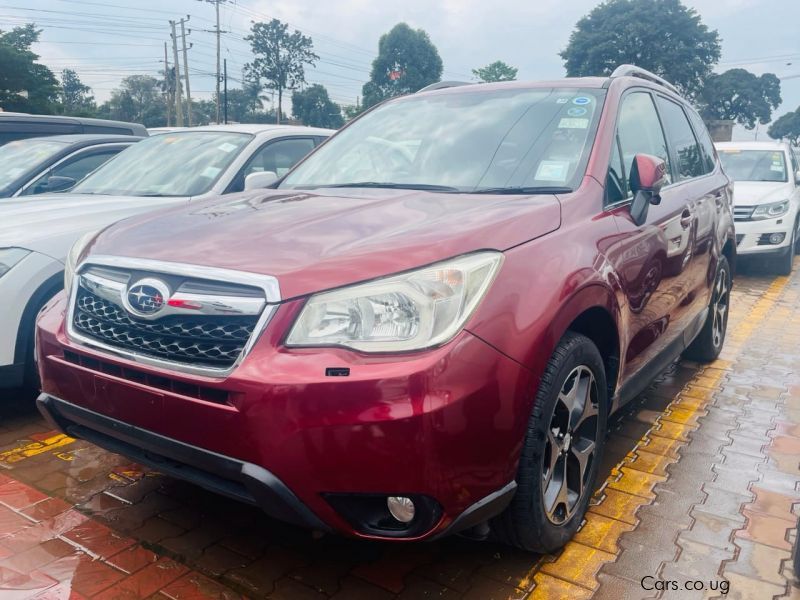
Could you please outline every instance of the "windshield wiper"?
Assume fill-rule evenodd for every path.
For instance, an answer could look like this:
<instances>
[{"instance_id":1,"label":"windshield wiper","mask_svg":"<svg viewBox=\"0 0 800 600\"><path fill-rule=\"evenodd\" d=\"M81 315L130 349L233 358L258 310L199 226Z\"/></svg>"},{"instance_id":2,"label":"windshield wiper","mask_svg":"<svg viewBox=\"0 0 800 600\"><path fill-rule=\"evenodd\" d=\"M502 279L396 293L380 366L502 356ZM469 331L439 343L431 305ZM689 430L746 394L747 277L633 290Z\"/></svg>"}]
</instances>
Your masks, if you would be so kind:
<instances>
[{"instance_id":1,"label":"windshield wiper","mask_svg":"<svg viewBox=\"0 0 800 600\"><path fill-rule=\"evenodd\" d=\"M315 186L315 188L355 188L359 187L370 188L403 189L449 192L460 192L458 188L447 186L430 184L414 183L405 183L383 182L365 181L363 182L356 182Z\"/></svg>"},{"instance_id":2,"label":"windshield wiper","mask_svg":"<svg viewBox=\"0 0 800 600\"><path fill-rule=\"evenodd\" d=\"M463 193L482 194L505 194L512 195L516 194L521 195L548 194L562 194L574 192L572 188L561 186L541 186L537 187L505 187L483 188Z\"/></svg>"}]
</instances>

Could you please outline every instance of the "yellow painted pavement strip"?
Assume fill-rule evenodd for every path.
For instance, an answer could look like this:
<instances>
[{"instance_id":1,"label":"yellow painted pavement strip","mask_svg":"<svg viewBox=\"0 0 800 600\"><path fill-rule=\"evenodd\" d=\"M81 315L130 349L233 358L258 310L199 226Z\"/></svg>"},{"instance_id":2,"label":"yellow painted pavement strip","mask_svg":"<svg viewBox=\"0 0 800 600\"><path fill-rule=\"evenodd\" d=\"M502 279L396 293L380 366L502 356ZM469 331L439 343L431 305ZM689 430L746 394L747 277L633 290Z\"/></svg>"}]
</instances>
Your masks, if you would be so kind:
<instances>
[{"instance_id":1,"label":"yellow painted pavement strip","mask_svg":"<svg viewBox=\"0 0 800 600\"><path fill-rule=\"evenodd\" d=\"M54 450L73 443L75 439L63 434L58 434L39 441L30 442L2 452L0 452L0 466L13 464L28 458L47 452Z\"/></svg>"},{"instance_id":2,"label":"yellow painted pavement strip","mask_svg":"<svg viewBox=\"0 0 800 600\"><path fill-rule=\"evenodd\" d=\"M590 598L599 586L597 575L603 565L616 559L620 551L618 540L625 532L633 530L637 524L636 512L640 506L651 503L655 497L654 486L667 479L666 467L679 460L678 451L689 442L688 434L699 427L698 419L706 414L705 407L719 388L720 381L731 366L730 362L719 359L698 372L657 419L650 429L611 473L595 496L582 528L558 556L545 556L517 585L528 588L532 579L535 586L529 598L533 600L578 600ZM777 277L746 315L730 330L726 342L726 354L739 355L747 339L752 335L770 312L789 281L789 277Z\"/></svg>"}]
</instances>

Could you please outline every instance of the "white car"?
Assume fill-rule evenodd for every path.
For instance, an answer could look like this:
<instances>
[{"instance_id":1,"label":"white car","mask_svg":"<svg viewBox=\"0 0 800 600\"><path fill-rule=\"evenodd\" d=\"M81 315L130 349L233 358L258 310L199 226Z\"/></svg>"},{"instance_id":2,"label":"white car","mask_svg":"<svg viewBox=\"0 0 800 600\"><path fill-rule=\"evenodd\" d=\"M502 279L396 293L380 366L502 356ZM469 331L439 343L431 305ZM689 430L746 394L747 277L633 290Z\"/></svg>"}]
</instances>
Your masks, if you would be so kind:
<instances>
[{"instance_id":1,"label":"white car","mask_svg":"<svg viewBox=\"0 0 800 600\"><path fill-rule=\"evenodd\" d=\"M42 306L63 287L64 262L71 247L79 239L129 216L212 196L268 186L334 132L326 129L295 126L263 125L223 125L178 130L149 137L123 151L88 176L67 194L48 194L3 200L0 204L0 387L35 386L37 381L33 358L33 335L35 318Z\"/></svg>"},{"instance_id":2,"label":"white car","mask_svg":"<svg viewBox=\"0 0 800 600\"><path fill-rule=\"evenodd\" d=\"M781 142L725 142L715 144L724 170L734 181L734 210L738 256L745 258L749 256L765 256L773 260L779 272L786 275L791 273L794 255L800 248L800 158L789 144Z\"/></svg>"}]
</instances>

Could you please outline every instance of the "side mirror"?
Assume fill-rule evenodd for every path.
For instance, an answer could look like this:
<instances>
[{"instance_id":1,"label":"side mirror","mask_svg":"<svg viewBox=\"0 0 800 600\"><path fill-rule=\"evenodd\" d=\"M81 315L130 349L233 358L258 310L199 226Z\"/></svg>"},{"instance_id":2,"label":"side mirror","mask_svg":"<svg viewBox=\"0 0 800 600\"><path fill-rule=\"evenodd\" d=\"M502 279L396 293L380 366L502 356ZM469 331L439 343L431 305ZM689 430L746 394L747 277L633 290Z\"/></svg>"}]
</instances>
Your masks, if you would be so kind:
<instances>
[{"instance_id":1,"label":"side mirror","mask_svg":"<svg viewBox=\"0 0 800 600\"><path fill-rule=\"evenodd\" d=\"M667 182L667 166L665 161L657 157L645 154L636 154L633 160L629 184L634 197L630 210L634 223L641 225L645 222L650 204L657 205L661 202L660 191Z\"/></svg>"},{"instance_id":2,"label":"side mirror","mask_svg":"<svg viewBox=\"0 0 800 600\"><path fill-rule=\"evenodd\" d=\"M64 191L74 186L77 182L74 178L63 176L59 176L53 175L48 178L45 186L44 187L44 191L49 192L59 192Z\"/></svg>"},{"instance_id":3,"label":"side mirror","mask_svg":"<svg viewBox=\"0 0 800 600\"><path fill-rule=\"evenodd\" d=\"M276 181L278 177L276 173L272 171L262 171L258 172L253 172L246 176L243 189L248 190L265 188Z\"/></svg>"}]
</instances>

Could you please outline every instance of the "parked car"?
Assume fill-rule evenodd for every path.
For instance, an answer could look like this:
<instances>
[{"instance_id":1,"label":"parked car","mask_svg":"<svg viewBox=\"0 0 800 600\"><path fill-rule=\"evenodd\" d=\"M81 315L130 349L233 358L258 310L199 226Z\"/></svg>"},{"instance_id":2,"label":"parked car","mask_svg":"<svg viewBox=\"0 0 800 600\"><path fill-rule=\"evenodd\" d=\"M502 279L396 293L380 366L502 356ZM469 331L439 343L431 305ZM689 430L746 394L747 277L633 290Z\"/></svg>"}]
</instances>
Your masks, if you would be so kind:
<instances>
[{"instance_id":1,"label":"parked car","mask_svg":"<svg viewBox=\"0 0 800 600\"><path fill-rule=\"evenodd\" d=\"M371 539L419 541L457 532L496 538L528 550L553 551L566 543L580 525L598 476L609 415L640 392L682 352L701 362L716 358L725 340L735 244L729 184L700 117L672 86L647 72L626 65L607 78L567 79L555 82L442 86L385 102L352 122L285 176L275 187L132 218L74 245L65 268L66 290L40 314L37 345L43 385L38 407L56 428L212 490L262 507L269 515L308 527Z\"/></svg>"},{"instance_id":2,"label":"parked car","mask_svg":"<svg viewBox=\"0 0 800 600\"><path fill-rule=\"evenodd\" d=\"M717 147L724 170L734 181L734 188L737 252L742 257L766 257L771 259L780 273L786 275L791 273L794 256L800 249L800 159L787 142L732 142L718 143Z\"/></svg>"},{"instance_id":3,"label":"parked car","mask_svg":"<svg viewBox=\"0 0 800 600\"><path fill-rule=\"evenodd\" d=\"M127 147L143 138L131 136L93 135L84 134L31 138L10 142L0 147L0 198L32 195L69 189L98 167Z\"/></svg>"},{"instance_id":4,"label":"parked car","mask_svg":"<svg viewBox=\"0 0 800 600\"><path fill-rule=\"evenodd\" d=\"M71 245L82 236L126 217L162 207L186 204L207 197L268 185L333 132L329 130L294 126L260 125L207 127L156 135L142 140L96 170L66 194L45 194L0 201L0 367L0 387L38 386L33 359L33 333L35 316L43 304L62 288L64 261Z\"/></svg>"},{"instance_id":5,"label":"parked car","mask_svg":"<svg viewBox=\"0 0 800 600\"><path fill-rule=\"evenodd\" d=\"M145 127L140 124L90 118L47 115L34 115L23 113L0 112L0 146L11 141L35 137L74 134L93 134L130 135L144 137L148 135Z\"/></svg>"}]
</instances>

